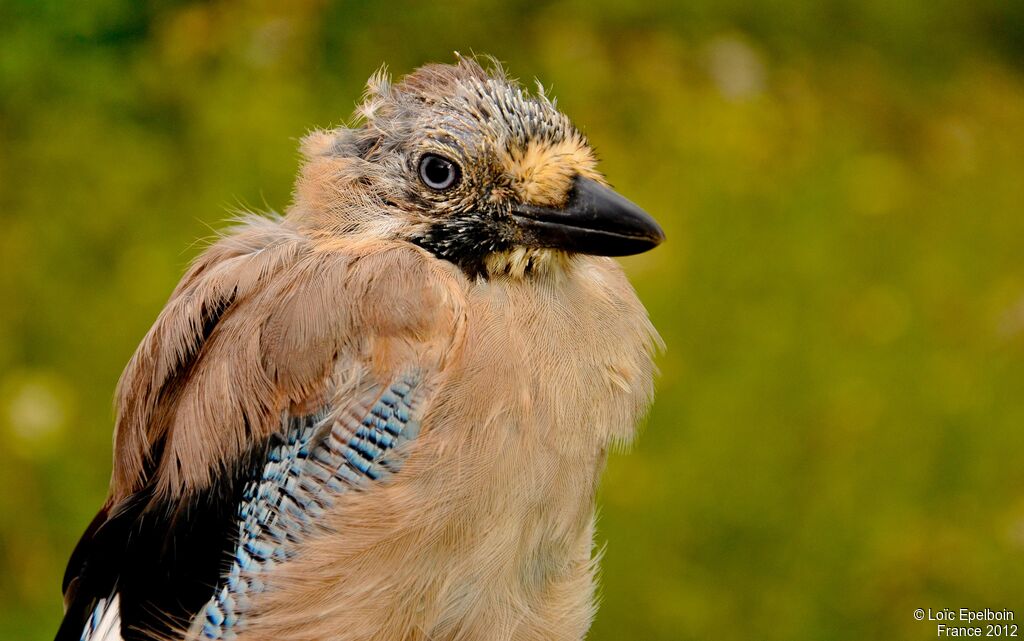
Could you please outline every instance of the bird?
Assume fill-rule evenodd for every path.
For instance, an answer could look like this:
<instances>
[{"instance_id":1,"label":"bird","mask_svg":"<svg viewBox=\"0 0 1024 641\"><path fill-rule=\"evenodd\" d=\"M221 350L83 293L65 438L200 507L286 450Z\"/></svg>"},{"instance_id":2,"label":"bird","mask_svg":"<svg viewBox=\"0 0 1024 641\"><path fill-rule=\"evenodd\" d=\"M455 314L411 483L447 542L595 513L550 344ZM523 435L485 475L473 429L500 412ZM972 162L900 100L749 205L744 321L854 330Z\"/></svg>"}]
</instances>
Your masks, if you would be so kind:
<instances>
[{"instance_id":1,"label":"bird","mask_svg":"<svg viewBox=\"0 0 1024 641\"><path fill-rule=\"evenodd\" d=\"M596 609L595 493L610 449L629 442L653 401L656 357L664 345L616 257L647 252L665 239L655 218L608 186L590 142L540 86L527 90L494 59L458 55L451 64L429 63L396 80L383 68L372 75L354 116L341 127L311 130L300 142L301 162L290 205L283 213L243 213L193 261L124 370L116 390L113 469L107 499L70 556L63 582L65 612L56 641L221 640L579 640L586 636Z\"/></svg>"}]
</instances>

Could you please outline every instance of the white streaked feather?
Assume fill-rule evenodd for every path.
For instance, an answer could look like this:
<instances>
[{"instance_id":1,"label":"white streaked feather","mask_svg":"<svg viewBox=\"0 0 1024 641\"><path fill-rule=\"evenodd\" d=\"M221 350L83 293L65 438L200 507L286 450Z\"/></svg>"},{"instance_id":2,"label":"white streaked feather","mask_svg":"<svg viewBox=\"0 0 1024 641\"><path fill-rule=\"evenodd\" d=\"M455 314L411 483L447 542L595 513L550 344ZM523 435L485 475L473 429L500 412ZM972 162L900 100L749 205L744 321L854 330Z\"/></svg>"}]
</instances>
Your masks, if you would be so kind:
<instances>
[{"instance_id":1,"label":"white streaked feather","mask_svg":"<svg viewBox=\"0 0 1024 641\"><path fill-rule=\"evenodd\" d=\"M81 639L83 641L123 641L121 634L121 622L119 610L119 597L116 593L111 599L100 599L86 623Z\"/></svg>"}]
</instances>

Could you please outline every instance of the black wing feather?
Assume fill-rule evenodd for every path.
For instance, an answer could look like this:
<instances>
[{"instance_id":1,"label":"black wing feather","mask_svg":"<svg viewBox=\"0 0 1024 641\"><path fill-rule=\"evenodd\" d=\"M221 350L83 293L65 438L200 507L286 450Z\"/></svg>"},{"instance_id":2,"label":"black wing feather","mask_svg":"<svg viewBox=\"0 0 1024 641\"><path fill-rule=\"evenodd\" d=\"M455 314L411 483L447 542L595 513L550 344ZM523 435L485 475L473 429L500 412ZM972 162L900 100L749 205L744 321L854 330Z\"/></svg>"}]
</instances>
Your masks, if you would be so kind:
<instances>
[{"instance_id":1,"label":"black wing feather","mask_svg":"<svg viewBox=\"0 0 1024 641\"><path fill-rule=\"evenodd\" d=\"M88 528L72 554L64 579L66 613L55 641L80 641L83 629L99 601L118 592L124 641L148 640L182 629L211 597L236 539L237 510L245 484L257 476L266 456L269 440L253 448L210 488L176 504L154 499L152 482L113 508L101 510Z\"/></svg>"}]
</instances>

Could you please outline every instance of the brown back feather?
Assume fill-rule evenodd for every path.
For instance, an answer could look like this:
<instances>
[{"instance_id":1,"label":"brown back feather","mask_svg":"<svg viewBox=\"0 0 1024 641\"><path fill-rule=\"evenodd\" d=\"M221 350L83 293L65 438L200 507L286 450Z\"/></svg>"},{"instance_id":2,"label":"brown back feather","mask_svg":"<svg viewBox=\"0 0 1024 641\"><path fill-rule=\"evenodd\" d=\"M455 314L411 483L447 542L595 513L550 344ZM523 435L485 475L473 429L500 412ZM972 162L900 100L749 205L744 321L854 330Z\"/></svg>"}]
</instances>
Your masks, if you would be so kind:
<instances>
[{"instance_id":1,"label":"brown back feather","mask_svg":"<svg viewBox=\"0 0 1024 641\"><path fill-rule=\"evenodd\" d=\"M121 500L155 476L159 498L207 487L217 472L251 445L279 429L282 411L305 410L325 401L333 377L355 367L365 367L379 381L410 367L429 365L433 370L449 347L457 322L452 283L459 275L407 243L327 243L307 237L283 221L253 217L201 255L189 270L131 360L119 382L112 501Z\"/></svg>"}]
</instances>

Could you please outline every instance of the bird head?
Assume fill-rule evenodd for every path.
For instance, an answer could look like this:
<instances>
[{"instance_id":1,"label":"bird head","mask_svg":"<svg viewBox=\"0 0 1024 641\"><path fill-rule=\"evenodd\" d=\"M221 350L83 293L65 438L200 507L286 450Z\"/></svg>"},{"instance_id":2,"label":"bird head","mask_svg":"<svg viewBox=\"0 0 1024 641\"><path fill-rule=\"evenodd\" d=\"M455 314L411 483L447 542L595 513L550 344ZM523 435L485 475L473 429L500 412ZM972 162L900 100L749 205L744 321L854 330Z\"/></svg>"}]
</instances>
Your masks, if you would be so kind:
<instances>
[{"instance_id":1,"label":"bird head","mask_svg":"<svg viewBox=\"0 0 1024 641\"><path fill-rule=\"evenodd\" d=\"M541 88L533 95L505 75L498 65L487 71L475 60L461 57L455 65L432 64L421 68L393 84L383 70L371 77L354 126L312 133L304 140L303 150L307 160L299 180L294 211L317 232L330 236L403 239L457 265L472 277L503 273L519 277L547 271L579 254L618 256L647 252L665 238L654 218L609 187L597 169L595 154L586 139Z\"/></svg>"}]
</instances>

